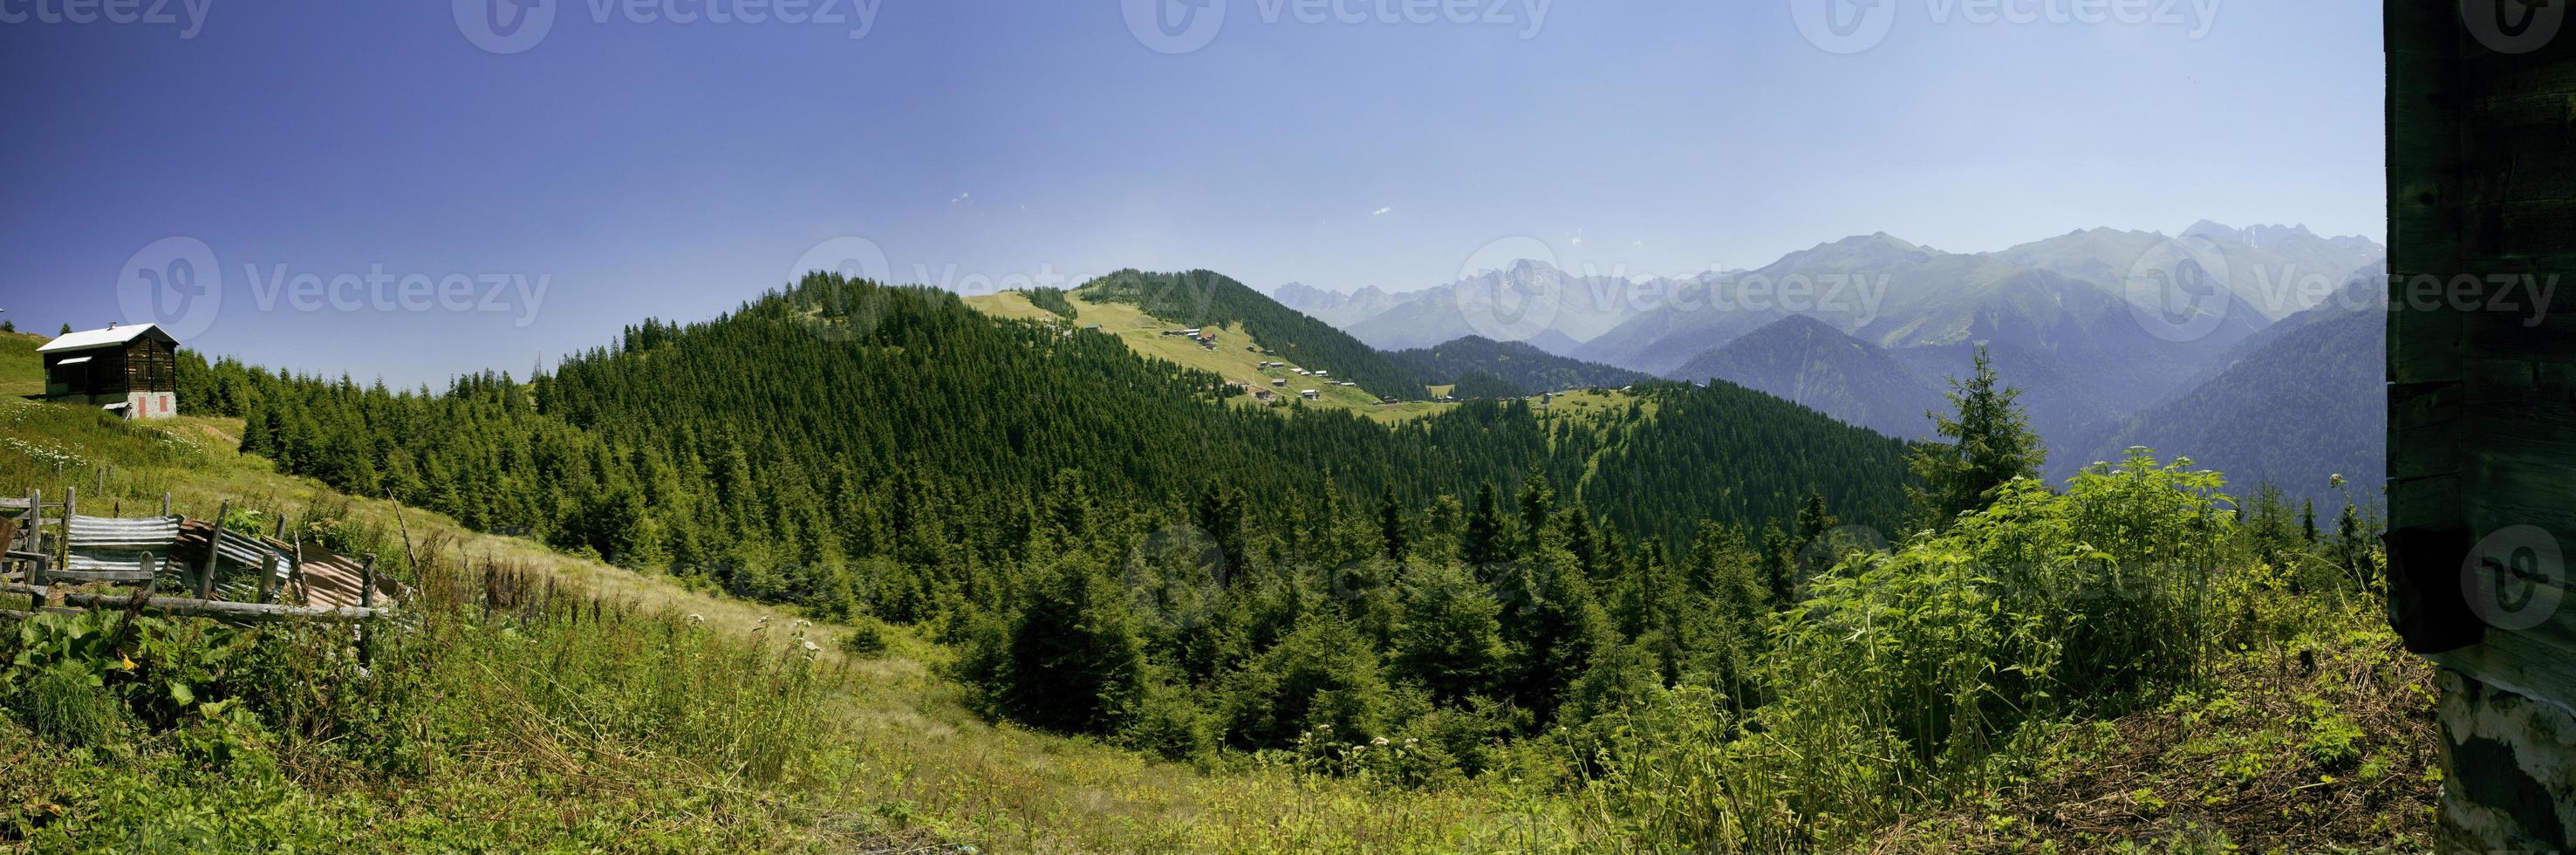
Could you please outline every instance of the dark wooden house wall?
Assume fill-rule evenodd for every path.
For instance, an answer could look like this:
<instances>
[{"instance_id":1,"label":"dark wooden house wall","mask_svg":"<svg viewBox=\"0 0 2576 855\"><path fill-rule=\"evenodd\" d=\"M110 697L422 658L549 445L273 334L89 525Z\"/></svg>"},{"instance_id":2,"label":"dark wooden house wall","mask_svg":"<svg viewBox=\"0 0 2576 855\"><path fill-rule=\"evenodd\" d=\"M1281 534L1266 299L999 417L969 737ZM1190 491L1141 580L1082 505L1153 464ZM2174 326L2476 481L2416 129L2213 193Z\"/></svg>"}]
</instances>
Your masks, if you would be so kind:
<instances>
[{"instance_id":1,"label":"dark wooden house wall","mask_svg":"<svg viewBox=\"0 0 2576 855\"><path fill-rule=\"evenodd\" d=\"M2385 5L2388 60L2388 193L2391 266L2388 354L2390 609L2409 646L2443 664L2440 719L2446 776L2437 845L2444 851L2576 849L2576 705L2576 595L2569 594L2566 536L2576 533L2576 274L2576 25L2564 0L2390 0Z\"/></svg>"},{"instance_id":2,"label":"dark wooden house wall","mask_svg":"<svg viewBox=\"0 0 2576 855\"><path fill-rule=\"evenodd\" d=\"M48 395L95 396L121 396L138 391L175 391L175 349L168 343L147 334L123 346L45 355ZM87 363L63 369L56 368L63 360L87 356ZM69 384L57 384L64 370L70 372Z\"/></svg>"}]
</instances>

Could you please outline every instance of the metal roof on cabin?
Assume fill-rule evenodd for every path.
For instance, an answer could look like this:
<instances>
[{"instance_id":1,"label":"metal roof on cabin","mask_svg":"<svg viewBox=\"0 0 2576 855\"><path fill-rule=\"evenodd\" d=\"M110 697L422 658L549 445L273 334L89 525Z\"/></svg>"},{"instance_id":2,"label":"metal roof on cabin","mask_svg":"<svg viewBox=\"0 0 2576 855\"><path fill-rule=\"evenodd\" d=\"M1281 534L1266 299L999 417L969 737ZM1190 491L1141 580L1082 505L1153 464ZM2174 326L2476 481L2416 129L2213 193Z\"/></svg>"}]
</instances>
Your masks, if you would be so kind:
<instances>
[{"instance_id":1,"label":"metal roof on cabin","mask_svg":"<svg viewBox=\"0 0 2576 855\"><path fill-rule=\"evenodd\" d=\"M95 330L77 331L63 335L38 348L37 353L51 353L75 351L123 345L148 332L175 344L176 340L163 331L159 330L156 324L147 323L129 326L118 326Z\"/></svg>"}]
</instances>

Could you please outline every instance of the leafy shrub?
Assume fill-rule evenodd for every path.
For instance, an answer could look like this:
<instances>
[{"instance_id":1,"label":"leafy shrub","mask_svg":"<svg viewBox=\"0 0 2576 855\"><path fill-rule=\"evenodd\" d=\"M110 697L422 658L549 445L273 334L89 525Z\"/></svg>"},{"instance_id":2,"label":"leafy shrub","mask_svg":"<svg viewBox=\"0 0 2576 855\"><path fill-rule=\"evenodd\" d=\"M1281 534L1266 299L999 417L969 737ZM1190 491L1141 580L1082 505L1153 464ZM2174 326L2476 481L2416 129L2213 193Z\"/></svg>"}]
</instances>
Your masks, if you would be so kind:
<instances>
[{"instance_id":1,"label":"leafy shrub","mask_svg":"<svg viewBox=\"0 0 2576 855\"><path fill-rule=\"evenodd\" d=\"M882 656L888 649L890 645L888 628L880 621L862 616L851 618L852 631L843 637L840 643L843 650L850 655L868 658Z\"/></svg>"}]
</instances>

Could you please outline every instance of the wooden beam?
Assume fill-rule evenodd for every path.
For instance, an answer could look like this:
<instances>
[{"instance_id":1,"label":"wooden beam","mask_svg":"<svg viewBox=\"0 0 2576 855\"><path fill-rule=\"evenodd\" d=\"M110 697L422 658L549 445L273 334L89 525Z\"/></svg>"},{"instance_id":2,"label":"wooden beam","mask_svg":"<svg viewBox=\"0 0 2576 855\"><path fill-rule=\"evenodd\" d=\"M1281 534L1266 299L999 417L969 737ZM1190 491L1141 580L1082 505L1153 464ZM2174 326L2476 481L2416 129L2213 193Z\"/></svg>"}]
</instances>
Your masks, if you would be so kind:
<instances>
[{"instance_id":1,"label":"wooden beam","mask_svg":"<svg viewBox=\"0 0 2576 855\"><path fill-rule=\"evenodd\" d=\"M348 623L368 620L384 615L389 609L350 607L326 608L231 602L167 596L144 597L143 608L174 616L203 617L237 623L262 623L295 620L311 620ZM59 597L67 605L101 608L124 608L134 599L129 595L89 592L64 592ZM0 583L0 593L43 594L41 590L14 583Z\"/></svg>"}]
</instances>

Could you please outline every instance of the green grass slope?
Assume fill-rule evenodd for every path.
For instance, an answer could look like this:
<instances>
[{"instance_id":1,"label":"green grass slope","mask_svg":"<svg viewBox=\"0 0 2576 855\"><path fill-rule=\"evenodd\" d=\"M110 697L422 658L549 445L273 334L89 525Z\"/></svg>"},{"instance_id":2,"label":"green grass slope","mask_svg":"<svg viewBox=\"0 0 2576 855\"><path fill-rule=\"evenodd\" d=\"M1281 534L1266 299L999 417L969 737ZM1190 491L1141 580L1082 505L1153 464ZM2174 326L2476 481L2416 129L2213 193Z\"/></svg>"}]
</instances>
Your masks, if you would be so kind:
<instances>
[{"instance_id":1,"label":"green grass slope","mask_svg":"<svg viewBox=\"0 0 2576 855\"><path fill-rule=\"evenodd\" d=\"M1296 366L1330 371L1333 376L1359 383L1360 388L1375 396L1417 400L1427 397L1423 382L1388 360L1385 355L1339 329L1285 307L1273 299L1226 276L1204 270L1181 273L1151 273L1127 269L1096 279L1073 292L1091 303L1127 303L1178 328L1237 325L1257 344ZM1218 347L1241 347L1241 341L1221 341Z\"/></svg>"},{"instance_id":2,"label":"green grass slope","mask_svg":"<svg viewBox=\"0 0 2576 855\"><path fill-rule=\"evenodd\" d=\"M84 509L157 508L166 491L182 513L207 517L224 501L343 549L383 554L387 572L424 593L405 603L407 630L387 632L361 674L345 636L284 628L234 633L200 621L144 622L122 661L37 649L34 661L103 676L102 687L74 692L99 725L65 733L61 704L30 712L51 671L0 670L0 851L64 851L156 845L222 851L963 851L1350 851L1570 850L1586 848L1561 800L1497 784L1405 791L1252 761L1213 770L1166 763L1093 743L989 724L966 708L963 688L937 675L947 650L878 623L802 625L798 611L744 603L514 539L476 533L433 513L350 497L233 451L239 420L190 417L135 424L83 409L0 399L0 492L78 487ZM0 653L24 651L22 623L0 617ZM861 632L891 639L883 653L849 653L844 640ZM522 580L496 611L487 609L487 578ZM23 624L52 639L68 618ZM190 685L194 703L173 703L170 682Z\"/></svg>"}]
</instances>

